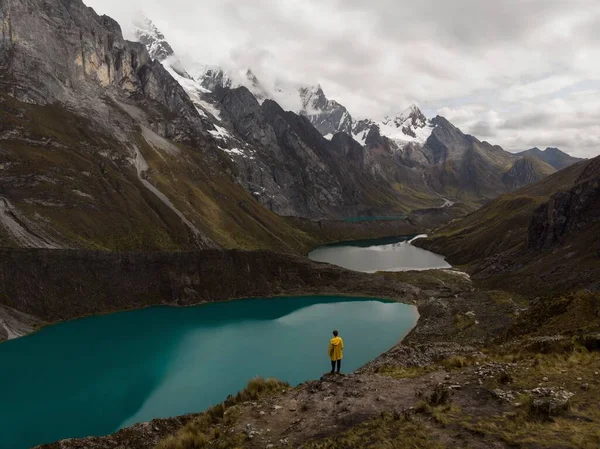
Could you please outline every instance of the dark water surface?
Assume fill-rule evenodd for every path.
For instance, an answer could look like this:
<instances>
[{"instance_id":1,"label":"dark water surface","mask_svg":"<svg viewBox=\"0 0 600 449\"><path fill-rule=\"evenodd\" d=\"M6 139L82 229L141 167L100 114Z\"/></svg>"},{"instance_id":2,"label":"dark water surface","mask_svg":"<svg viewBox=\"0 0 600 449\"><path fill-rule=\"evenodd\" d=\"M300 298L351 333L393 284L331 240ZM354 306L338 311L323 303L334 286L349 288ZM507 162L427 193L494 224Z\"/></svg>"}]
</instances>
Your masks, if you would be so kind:
<instances>
[{"instance_id":1,"label":"dark water surface","mask_svg":"<svg viewBox=\"0 0 600 449\"><path fill-rule=\"evenodd\" d=\"M357 223L358 222L363 222L386 221L401 221L406 219L406 215L399 215L395 216L365 216L353 217L344 219L344 221Z\"/></svg>"},{"instance_id":2,"label":"dark water surface","mask_svg":"<svg viewBox=\"0 0 600 449\"><path fill-rule=\"evenodd\" d=\"M252 299L211 304L185 309L161 307L82 319L45 328L37 334L0 344L0 448L20 449L65 438L107 434L137 422L201 411L240 390L253 376L276 377L294 385L318 377L328 369L327 345L333 328L339 328L346 345L343 372L354 370L393 346L416 324L417 312L413 306L368 299L312 296L274 299Z\"/></svg>"},{"instance_id":3,"label":"dark water surface","mask_svg":"<svg viewBox=\"0 0 600 449\"><path fill-rule=\"evenodd\" d=\"M317 248L309 254L310 258L315 261L328 263L355 271L371 273L378 271L402 271L452 268L442 256L436 254L411 245L410 241L416 236L404 236L379 239L357 241L328 245Z\"/></svg>"}]
</instances>

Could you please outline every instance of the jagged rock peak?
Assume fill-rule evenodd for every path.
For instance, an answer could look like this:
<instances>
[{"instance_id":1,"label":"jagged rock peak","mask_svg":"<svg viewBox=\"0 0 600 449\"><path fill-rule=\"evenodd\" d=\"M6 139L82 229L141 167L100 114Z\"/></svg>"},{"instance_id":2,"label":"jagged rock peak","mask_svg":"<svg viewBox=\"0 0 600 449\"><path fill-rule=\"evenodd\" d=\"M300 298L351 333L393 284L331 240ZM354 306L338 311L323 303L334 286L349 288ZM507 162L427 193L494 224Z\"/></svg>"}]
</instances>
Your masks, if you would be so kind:
<instances>
[{"instance_id":1,"label":"jagged rock peak","mask_svg":"<svg viewBox=\"0 0 600 449\"><path fill-rule=\"evenodd\" d=\"M301 102L301 114L307 117L323 136L330 138L335 134L340 132L344 132L350 135L352 132L352 118L348 111L344 106L333 100L329 100L326 96L320 84L301 87L298 90Z\"/></svg>"},{"instance_id":2,"label":"jagged rock peak","mask_svg":"<svg viewBox=\"0 0 600 449\"><path fill-rule=\"evenodd\" d=\"M320 84L313 86L305 86L299 88L299 94L302 102L302 106L303 110L316 109L322 109L327 106L328 101Z\"/></svg>"},{"instance_id":3,"label":"jagged rock peak","mask_svg":"<svg viewBox=\"0 0 600 449\"><path fill-rule=\"evenodd\" d=\"M134 32L137 39L146 46L151 57L161 62L174 55L174 50L167 41L165 37L151 20L143 14L141 14L139 19L133 20Z\"/></svg>"},{"instance_id":4,"label":"jagged rock peak","mask_svg":"<svg viewBox=\"0 0 600 449\"><path fill-rule=\"evenodd\" d=\"M379 135L389 138L401 147L409 143L424 144L427 140L434 128L434 123L428 119L417 106L413 104L408 108L400 113L389 115L379 122L371 120L361 120L353 124L353 134L356 140L364 144L370 132L374 127L378 128Z\"/></svg>"},{"instance_id":5,"label":"jagged rock peak","mask_svg":"<svg viewBox=\"0 0 600 449\"><path fill-rule=\"evenodd\" d=\"M202 87L212 92L217 88L230 88L234 86L230 75L224 71L221 67L213 65L197 65L191 72L191 74L196 81L199 82Z\"/></svg>"},{"instance_id":6,"label":"jagged rock peak","mask_svg":"<svg viewBox=\"0 0 600 449\"><path fill-rule=\"evenodd\" d=\"M259 80L258 78L250 68L248 68L245 75L248 83L244 83L248 88L254 95L260 103L264 102L267 99L271 98L271 96L263 84Z\"/></svg>"},{"instance_id":7,"label":"jagged rock peak","mask_svg":"<svg viewBox=\"0 0 600 449\"><path fill-rule=\"evenodd\" d=\"M383 119L382 124L388 126L393 126L402 130L402 132L406 135L416 138L415 130L418 128L423 128L428 125L428 121L426 117L418 107L414 103L411 106L399 114L388 116Z\"/></svg>"}]
</instances>

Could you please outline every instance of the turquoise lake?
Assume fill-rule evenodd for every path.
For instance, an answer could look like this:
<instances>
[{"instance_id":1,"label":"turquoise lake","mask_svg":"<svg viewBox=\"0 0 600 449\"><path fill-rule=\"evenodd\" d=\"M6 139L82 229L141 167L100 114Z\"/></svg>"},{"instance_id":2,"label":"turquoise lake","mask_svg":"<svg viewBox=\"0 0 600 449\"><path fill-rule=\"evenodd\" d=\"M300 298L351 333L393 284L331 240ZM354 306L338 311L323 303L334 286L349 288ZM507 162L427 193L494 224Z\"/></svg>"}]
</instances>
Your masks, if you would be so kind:
<instances>
[{"instance_id":1,"label":"turquoise lake","mask_svg":"<svg viewBox=\"0 0 600 449\"><path fill-rule=\"evenodd\" d=\"M275 377L295 385L319 377L330 368L327 349L332 330L337 327L345 343L342 371L347 373L358 368L393 346L415 326L418 316L414 306L370 299L312 296L269 299L251 299L210 304L189 308L160 307L82 319L47 327L34 335L0 344L0 431L2 448L21 449L66 438L108 434L137 422L201 411L243 388L254 376Z\"/></svg>"}]
</instances>

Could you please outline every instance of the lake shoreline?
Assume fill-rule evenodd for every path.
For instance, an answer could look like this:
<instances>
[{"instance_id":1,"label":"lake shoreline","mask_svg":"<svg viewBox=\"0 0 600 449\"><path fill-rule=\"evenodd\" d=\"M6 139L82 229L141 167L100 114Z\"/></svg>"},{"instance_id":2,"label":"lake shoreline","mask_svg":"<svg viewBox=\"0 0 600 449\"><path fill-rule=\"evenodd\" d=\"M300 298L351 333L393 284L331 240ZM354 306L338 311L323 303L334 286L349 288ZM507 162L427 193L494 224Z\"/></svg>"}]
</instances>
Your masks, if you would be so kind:
<instances>
[{"instance_id":1,"label":"lake shoreline","mask_svg":"<svg viewBox=\"0 0 600 449\"><path fill-rule=\"evenodd\" d=\"M19 250L10 253L10 265L5 257L0 263L1 269L30 273L28 293L48 307L56 300L62 311L65 306L71 315L55 322L87 316L158 306L184 307L215 302L224 302L253 297L272 298L280 297L318 295L374 298L415 305L419 314L416 325L400 344L404 345L428 342L433 335L437 338L452 321L448 314L441 315L431 308L431 297L447 289L448 279L444 278L443 287L427 280L425 286L421 280L435 272L432 276L437 277L443 275L456 282L463 282L464 276L453 270L435 270L429 272L379 273L371 274L359 273L326 264L314 262L302 257L265 252L213 251L168 255L111 254L97 253L90 255L79 252L47 251L41 250L33 252ZM186 291L186 301L177 300L165 301L164 297L146 296L149 290L165 291L165 284L174 292ZM207 290L216 286L206 272L206 266L214 272L220 272L233 281L212 291ZM83 298L90 300L100 298L94 305L104 308L87 314L80 313ZM43 272L50 266L59 266L59 278L50 278ZM8 283L1 286L7 291L18 286L22 279L17 275L10 278L13 284ZM79 285L79 290L72 288L73 277L80 280L90 280L88 285ZM111 271L130 275L126 280L111 277ZM211 300L203 300L192 292L206 291ZM93 270L99 264L112 270ZM113 296L108 299L97 292L108 292ZM26 306L33 308L38 306L31 300ZM123 285L128 288L115 291L114 287ZM89 273L104 273L101 279ZM138 302L141 294L145 302ZM181 271L183 263L187 269Z\"/></svg>"},{"instance_id":2,"label":"lake shoreline","mask_svg":"<svg viewBox=\"0 0 600 449\"><path fill-rule=\"evenodd\" d=\"M410 282L419 289L415 302L419 316L416 326L396 345L359 369L351 376L362 382L371 382L372 373L384 366L402 364L409 366L429 365L437 360L443 359L456 355L471 354L487 340L496 336L503 317L514 314L514 308L509 305L498 305L494 297L485 295L475 289L470 279L458 270L431 270L426 272L380 273L368 276L377 277L381 283ZM201 412L188 415L153 420L149 423L136 424L109 436L63 441L59 443L40 446L45 449L68 449L82 447L109 449L120 447L127 442L134 441L139 445L122 447L151 449L163 438L197 417L201 416ZM462 316L471 311L482 317L473 335L467 337L456 326L455 322L457 314ZM302 392L313 388L326 380L309 381L290 390ZM494 308L494 315L484 319L485 314ZM456 296L462 297L457 301Z\"/></svg>"},{"instance_id":3,"label":"lake shoreline","mask_svg":"<svg viewBox=\"0 0 600 449\"><path fill-rule=\"evenodd\" d=\"M40 279L39 292L33 300L25 295L32 295L31 287L27 287L23 300L27 308L19 307L18 301L7 301L0 306L1 330L5 330L6 336L0 333L0 344L4 341L34 333L48 326L77 319L142 309L158 306L187 307L211 303L256 298L274 298L292 296L332 296L365 297L415 304L414 294L408 294L405 287L388 291L377 286L377 281L367 276L360 286L341 284L333 286L329 282L333 272L336 281L346 276L350 279L367 275L376 275L380 272L413 271L426 271L432 269L451 269L451 266L425 267L412 270L378 269L360 272L347 269L325 261L313 261L306 257L263 251L201 251L182 253L117 253L70 250L44 250L0 249L0 270L4 262L17 262L17 269L39 271L39 265L69 265L80 261L85 265L106 259L113 262L111 268L118 263L126 270L137 264L154 266L164 265L158 274L162 277L176 278L172 268L191 272L178 275L186 276L184 293L195 297L182 299L155 296L148 301L129 303L126 297L139 296L139 291L122 290L118 293L126 299L116 306L79 311L80 300L70 292L60 299L71 303L66 316L47 316L31 307L36 300L42 302L47 312L46 297L59 287L73 279L66 279L66 274L60 273L57 279ZM320 282L289 282L285 280L268 288L257 288L247 285L239 289L233 289L229 294L219 293L208 299L203 299L197 290L201 288L207 290L200 279L190 279L195 273L187 267L182 267L180 262L190 261L195 267L213 258L218 253L230 266L223 269L238 271L240 263L236 263L236 255L255 257L253 263L268 258L279 259L276 273L270 273L273 278L282 277L282 266L293 265L294 275L313 281L315 274ZM352 244L370 247L382 244L405 242L409 244L424 234L411 234L399 236L355 241L335 242L314 248L312 252L322 248L332 248ZM13 298L18 285L0 285L0 294L7 298ZM82 285L86 284L85 276L89 276L89 270L75 282L81 295L85 296ZM130 284L132 280L125 275L124 284ZM145 288L149 296L153 296L152 288ZM158 283L156 290L164 290L164 286ZM313 271L312 276L300 271ZM102 291L102 286L98 286L95 293ZM327 275L327 279L320 278L323 273ZM170 292L175 293L170 285Z\"/></svg>"},{"instance_id":4,"label":"lake shoreline","mask_svg":"<svg viewBox=\"0 0 600 449\"><path fill-rule=\"evenodd\" d=\"M15 340L0 346L0 360L16 369L0 373L3 402L0 411L3 440L12 448L19 449L61 438L106 434L136 423L194 412L225 400L228 395L244 387L254 376L275 377L295 386L318 376L329 364L325 351L333 325L341 329L349 349L344 362L344 372L353 371L392 347L413 328L419 318L415 306L371 298L310 296L273 299L258 298L207 304L186 308L163 306L105 316L97 316L52 326L36 335ZM38 423L35 429L28 430L28 422Z\"/></svg>"}]
</instances>

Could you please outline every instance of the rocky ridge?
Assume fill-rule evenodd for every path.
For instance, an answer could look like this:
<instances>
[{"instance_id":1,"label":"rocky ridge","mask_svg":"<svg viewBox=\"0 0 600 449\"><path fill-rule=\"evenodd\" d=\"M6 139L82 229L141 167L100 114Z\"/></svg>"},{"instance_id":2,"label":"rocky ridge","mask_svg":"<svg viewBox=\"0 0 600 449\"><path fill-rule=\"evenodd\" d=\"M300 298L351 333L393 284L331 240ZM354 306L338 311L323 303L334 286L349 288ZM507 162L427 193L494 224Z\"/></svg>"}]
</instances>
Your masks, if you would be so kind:
<instances>
[{"instance_id":1,"label":"rocky ridge","mask_svg":"<svg viewBox=\"0 0 600 449\"><path fill-rule=\"evenodd\" d=\"M364 147L363 157L350 167L353 171L362 170L367 172L376 183L395 187L389 192L397 197L401 207L408 210L439 205L439 196L468 204L473 208L500 194L527 184L549 174L549 167L541 161L526 169L519 168L524 164L513 166L521 159L497 147L466 135L440 116L429 121L415 104L401 113L378 121L368 119L355 121L345 106L327 98L321 86L299 87L284 84L267 87L248 69L245 76L234 76L217 67L195 72L197 86L192 86L186 79L179 79L199 108L216 118L215 123L224 130L219 136L228 135L221 146L242 169L238 181L268 207L279 213L301 215L321 216L328 209L314 204L282 209L278 195L288 198L288 193L277 190L290 182L277 182L269 185L264 177L259 177L250 165L259 166L261 171L279 171L281 167L273 167L273 160L264 160L259 150L251 154L239 142L254 147L240 132L235 118L227 117L219 101L223 96L222 90L236 90L242 85L255 97L261 106L267 99L276 100L281 99L286 104L296 103L295 113L305 117L329 141L337 134L347 134ZM335 200L328 212L339 209L339 201ZM268 200L259 198L262 188ZM244 157L253 158L251 163L240 160ZM325 170L324 177L330 177L331 171ZM418 195L423 200L414 201Z\"/></svg>"}]
</instances>

